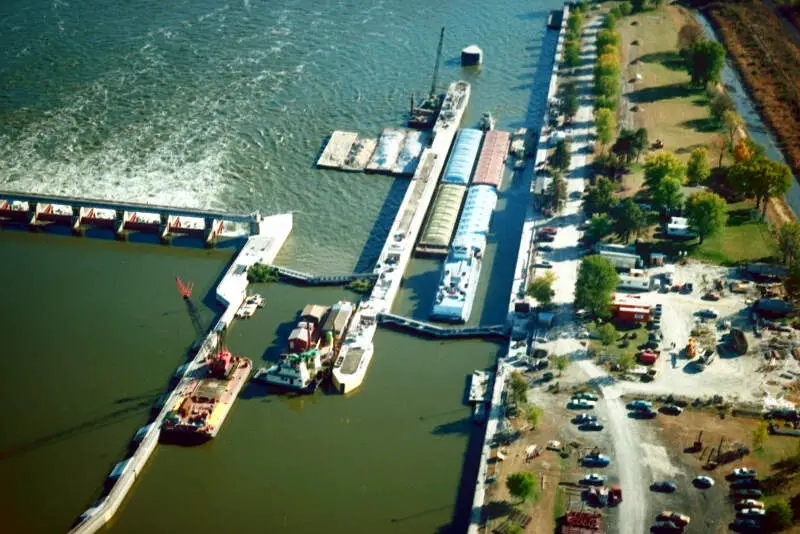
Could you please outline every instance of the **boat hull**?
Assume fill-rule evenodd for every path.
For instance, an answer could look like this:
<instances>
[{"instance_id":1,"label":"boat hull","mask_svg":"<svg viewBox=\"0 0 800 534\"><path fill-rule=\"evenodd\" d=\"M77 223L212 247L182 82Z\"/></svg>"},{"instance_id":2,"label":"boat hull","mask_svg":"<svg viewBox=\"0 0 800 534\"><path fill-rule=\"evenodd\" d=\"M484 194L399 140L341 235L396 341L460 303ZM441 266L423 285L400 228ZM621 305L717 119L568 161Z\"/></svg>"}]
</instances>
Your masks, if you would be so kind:
<instances>
[{"instance_id":1,"label":"boat hull","mask_svg":"<svg viewBox=\"0 0 800 534\"><path fill-rule=\"evenodd\" d=\"M361 357L354 369L350 372L344 365L333 369L332 376L332 384L336 392L345 395L354 391L362 384L373 355L374 350L372 345L371 345L361 353Z\"/></svg>"},{"instance_id":2,"label":"boat hull","mask_svg":"<svg viewBox=\"0 0 800 534\"><path fill-rule=\"evenodd\" d=\"M321 382L321 377L317 378L313 378L305 385L295 385L289 384L284 381L275 378L266 372L261 373L257 372L253 379L254 381L262 384L268 387L288 392L294 392L304 394L312 394L318 389Z\"/></svg>"}]
</instances>

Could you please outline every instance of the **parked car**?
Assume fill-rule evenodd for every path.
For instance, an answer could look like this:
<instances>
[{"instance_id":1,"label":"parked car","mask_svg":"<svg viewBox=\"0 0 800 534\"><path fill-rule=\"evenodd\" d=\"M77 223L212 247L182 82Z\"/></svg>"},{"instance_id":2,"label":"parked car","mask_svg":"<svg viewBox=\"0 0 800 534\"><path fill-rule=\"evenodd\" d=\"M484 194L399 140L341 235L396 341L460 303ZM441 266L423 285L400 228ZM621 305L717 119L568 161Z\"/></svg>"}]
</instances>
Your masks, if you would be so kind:
<instances>
[{"instance_id":1,"label":"parked car","mask_svg":"<svg viewBox=\"0 0 800 534\"><path fill-rule=\"evenodd\" d=\"M574 400L575 399L582 399L591 401L595 401L599 400L597 395L585 392L578 392L573 395Z\"/></svg>"},{"instance_id":2,"label":"parked car","mask_svg":"<svg viewBox=\"0 0 800 534\"><path fill-rule=\"evenodd\" d=\"M604 429L603 425L598 422L594 421L595 422L588 422L579 426L578 429L582 431L600 431Z\"/></svg>"},{"instance_id":3,"label":"parked car","mask_svg":"<svg viewBox=\"0 0 800 534\"><path fill-rule=\"evenodd\" d=\"M703 295L702 299L705 300L712 301L716 301L720 300L720 295L714 292L707 292L707 293Z\"/></svg>"},{"instance_id":4,"label":"parked car","mask_svg":"<svg viewBox=\"0 0 800 534\"><path fill-rule=\"evenodd\" d=\"M572 422L576 424L582 424L590 422L594 422L597 421L597 416L584 413L580 413L572 419Z\"/></svg>"},{"instance_id":5,"label":"parked car","mask_svg":"<svg viewBox=\"0 0 800 534\"><path fill-rule=\"evenodd\" d=\"M683 528L671 522L665 521L659 521L651 525L650 532L654 534L660 534L679 533L683 531Z\"/></svg>"},{"instance_id":6,"label":"parked car","mask_svg":"<svg viewBox=\"0 0 800 534\"><path fill-rule=\"evenodd\" d=\"M638 399L631 402L627 405L628 409L636 410L640 410L650 408L652 408L652 403L649 401Z\"/></svg>"},{"instance_id":7,"label":"parked car","mask_svg":"<svg viewBox=\"0 0 800 534\"><path fill-rule=\"evenodd\" d=\"M681 287L680 292L685 294L689 294L693 292L693 283L689 282L688 282Z\"/></svg>"},{"instance_id":8,"label":"parked car","mask_svg":"<svg viewBox=\"0 0 800 534\"><path fill-rule=\"evenodd\" d=\"M711 477L704 475L699 475L693 480L693 484L697 487L703 489L709 488L714 485L714 481Z\"/></svg>"},{"instance_id":9,"label":"parked car","mask_svg":"<svg viewBox=\"0 0 800 534\"><path fill-rule=\"evenodd\" d=\"M752 478L757 476L757 473L755 469L744 467L739 468L732 469L731 476L737 478Z\"/></svg>"},{"instance_id":10,"label":"parked car","mask_svg":"<svg viewBox=\"0 0 800 534\"><path fill-rule=\"evenodd\" d=\"M753 498L758 498L762 497L762 492L758 489L739 489L735 490L733 494L734 498L742 499Z\"/></svg>"},{"instance_id":11,"label":"parked car","mask_svg":"<svg viewBox=\"0 0 800 534\"><path fill-rule=\"evenodd\" d=\"M760 508L748 508L746 509L742 509L737 512L737 516L745 518L757 518L765 516L765 510Z\"/></svg>"},{"instance_id":12,"label":"parked car","mask_svg":"<svg viewBox=\"0 0 800 534\"><path fill-rule=\"evenodd\" d=\"M671 511L664 510L657 517L657 521L667 521L675 524L681 527L684 527L690 523L690 517L686 515Z\"/></svg>"},{"instance_id":13,"label":"parked car","mask_svg":"<svg viewBox=\"0 0 800 534\"><path fill-rule=\"evenodd\" d=\"M708 308L701 310L697 312L698 317L706 318L715 319L719 317L719 314L715 310Z\"/></svg>"},{"instance_id":14,"label":"parked car","mask_svg":"<svg viewBox=\"0 0 800 534\"><path fill-rule=\"evenodd\" d=\"M637 410L633 412L635 418L646 419L652 419L657 417L657 411L651 408L647 408L645 409Z\"/></svg>"},{"instance_id":15,"label":"parked car","mask_svg":"<svg viewBox=\"0 0 800 534\"><path fill-rule=\"evenodd\" d=\"M534 264L533 266L537 268L552 268L552 263L546 260L542 259L537 259Z\"/></svg>"},{"instance_id":16,"label":"parked car","mask_svg":"<svg viewBox=\"0 0 800 534\"><path fill-rule=\"evenodd\" d=\"M736 504L736 510L747 509L752 509L757 508L762 509L766 507L763 502L758 500L750 499L746 499L741 501Z\"/></svg>"},{"instance_id":17,"label":"parked car","mask_svg":"<svg viewBox=\"0 0 800 534\"><path fill-rule=\"evenodd\" d=\"M731 483L730 487L735 490L742 489L755 489L759 488L759 481L754 478L741 478L736 480Z\"/></svg>"},{"instance_id":18,"label":"parked car","mask_svg":"<svg viewBox=\"0 0 800 534\"><path fill-rule=\"evenodd\" d=\"M544 382L548 382L553 380L554 376L555 375L551 372L547 372L542 375L542 379Z\"/></svg>"},{"instance_id":19,"label":"parked car","mask_svg":"<svg viewBox=\"0 0 800 534\"><path fill-rule=\"evenodd\" d=\"M584 476L579 482L580 484L585 485L597 485L601 486L606 482L606 477L602 475L595 473L591 473Z\"/></svg>"},{"instance_id":20,"label":"parked car","mask_svg":"<svg viewBox=\"0 0 800 534\"><path fill-rule=\"evenodd\" d=\"M652 491L666 493L674 493L677 489L677 485L672 482L668 481L657 481L650 485L651 492Z\"/></svg>"},{"instance_id":21,"label":"parked car","mask_svg":"<svg viewBox=\"0 0 800 534\"><path fill-rule=\"evenodd\" d=\"M589 467L607 467L610 463L610 459L607 455L599 454L591 454L586 456L582 460L582 465Z\"/></svg>"},{"instance_id":22,"label":"parked car","mask_svg":"<svg viewBox=\"0 0 800 534\"><path fill-rule=\"evenodd\" d=\"M748 533L751 532L758 532L761 530L761 526L760 522L752 519L737 519L732 523L730 524L730 528L736 532Z\"/></svg>"},{"instance_id":23,"label":"parked car","mask_svg":"<svg viewBox=\"0 0 800 534\"><path fill-rule=\"evenodd\" d=\"M588 401L590 400L572 398L569 404L571 408L578 409L593 409L596 404L594 401Z\"/></svg>"},{"instance_id":24,"label":"parked car","mask_svg":"<svg viewBox=\"0 0 800 534\"><path fill-rule=\"evenodd\" d=\"M681 414L683 410L682 408L676 405L672 404L666 404L661 407L660 410L662 413L670 415L676 415L676 416Z\"/></svg>"},{"instance_id":25,"label":"parked car","mask_svg":"<svg viewBox=\"0 0 800 534\"><path fill-rule=\"evenodd\" d=\"M554 250L552 246L550 245L541 245L537 247L539 251L547 252L551 252Z\"/></svg>"}]
</instances>

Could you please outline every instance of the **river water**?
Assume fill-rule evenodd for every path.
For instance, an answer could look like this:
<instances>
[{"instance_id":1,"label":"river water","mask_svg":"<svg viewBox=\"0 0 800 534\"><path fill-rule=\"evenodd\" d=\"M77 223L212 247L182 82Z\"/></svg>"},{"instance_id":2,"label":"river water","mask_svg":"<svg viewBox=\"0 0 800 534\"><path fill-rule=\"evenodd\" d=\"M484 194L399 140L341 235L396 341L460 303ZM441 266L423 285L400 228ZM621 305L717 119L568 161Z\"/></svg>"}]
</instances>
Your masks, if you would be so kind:
<instances>
[{"instance_id":1,"label":"river water","mask_svg":"<svg viewBox=\"0 0 800 534\"><path fill-rule=\"evenodd\" d=\"M312 166L325 137L338 128L377 135L383 127L402 125L410 92L428 89L439 27L446 26L440 84L462 77L473 84L472 103L464 123L474 125L483 111L493 111L502 129L537 124L554 44L545 27L548 10L561 6L556 0L440 3L287 0L283 2L186 0L134 0L125 3L12 0L0 4L0 188L269 213L294 211L296 225L277 262L296 268L325 273L371 269L407 183L387 177L317 170ZM463 400L467 374L492 363L499 346L475 341L439 343L381 330L376 337L376 354L363 388L352 396L277 397L249 384L216 440L198 448L160 446L108 531L113 532L433 532L469 511L469 487L461 481L472 426ZM193 341L218 311L208 295L234 250L205 250L6 230L0 233L4 295L2 364L9 385L3 389L0 444L0 509L11 532L62 532L90 502ZM520 226L527 200L525 179L508 174L502 191L472 322L497 323L504 319ZM340 289L310 289L278 285L261 288L269 305L251 320L235 324L228 341L232 350L262 363L275 355L302 305L356 297ZM425 318L438 276L438 262L415 259L394 311ZM174 287L174 276L193 281L200 322L196 326ZM460 48L474 42L483 48L487 63L479 70L462 70L457 61Z\"/></svg>"}]
</instances>

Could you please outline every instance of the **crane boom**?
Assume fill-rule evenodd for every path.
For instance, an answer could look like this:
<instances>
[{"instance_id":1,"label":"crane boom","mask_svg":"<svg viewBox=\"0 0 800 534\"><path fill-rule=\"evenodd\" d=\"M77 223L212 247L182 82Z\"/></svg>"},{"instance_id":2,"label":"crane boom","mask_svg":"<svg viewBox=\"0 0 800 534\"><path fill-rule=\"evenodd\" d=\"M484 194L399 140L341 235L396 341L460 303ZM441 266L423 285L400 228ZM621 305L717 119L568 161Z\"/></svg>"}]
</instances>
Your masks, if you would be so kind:
<instances>
[{"instance_id":1,"label":"crane boom","mask_svg":"<svg viewBox=\"0 0 800 534\"><path fill-rule=\"evenodd\" d=\"M436 89L437 85L440 62L442 52L443 42L445 27L442 27L441 29L436 58L434 71L433 73L432 84L430 93L430 97L433 98L436 96Z\"/></svg>"}]
</instances>

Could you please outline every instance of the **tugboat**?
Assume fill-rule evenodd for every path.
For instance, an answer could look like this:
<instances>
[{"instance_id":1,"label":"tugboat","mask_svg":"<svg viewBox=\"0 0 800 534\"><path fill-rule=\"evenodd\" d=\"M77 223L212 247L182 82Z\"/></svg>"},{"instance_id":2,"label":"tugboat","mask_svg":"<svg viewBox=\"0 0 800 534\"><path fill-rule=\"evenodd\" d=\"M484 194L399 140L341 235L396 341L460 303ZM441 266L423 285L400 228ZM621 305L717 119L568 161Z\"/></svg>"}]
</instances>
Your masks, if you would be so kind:
<instances>
[{"instance_id":1,"label":"tugboat","mask_svg":"<svg viewBox=\"0 0 800 534\"><path fill-rule=\"evenodd\" d=\"M267 368L261 368L256 371L253 379L266 384L303 393L312 393L317 389L332 364L338 348L341 344L353 313L353 306L351 302L339 301L331 307L320 305L307 305L301 313L297 325L289 335L286 352L280 356L280 360Z\"/></svg>"},{"instance_id":2,"label":"tugboat","mask_svg":"<svg viewBox=\"0 0 800 534\"><path fill-rule=\"evenodd\" d=\"M490 112L483 113L479 122L479 129L485 132L489 131L494 129L495 125L495 120L493 116Z\"/></svg>"}]
</instances>

